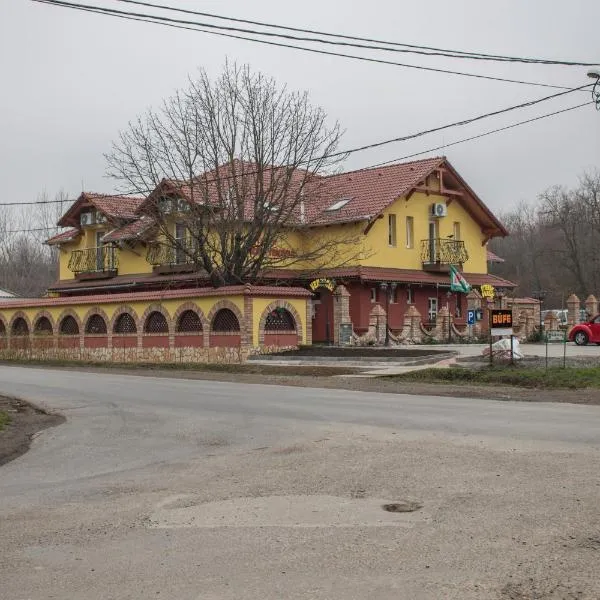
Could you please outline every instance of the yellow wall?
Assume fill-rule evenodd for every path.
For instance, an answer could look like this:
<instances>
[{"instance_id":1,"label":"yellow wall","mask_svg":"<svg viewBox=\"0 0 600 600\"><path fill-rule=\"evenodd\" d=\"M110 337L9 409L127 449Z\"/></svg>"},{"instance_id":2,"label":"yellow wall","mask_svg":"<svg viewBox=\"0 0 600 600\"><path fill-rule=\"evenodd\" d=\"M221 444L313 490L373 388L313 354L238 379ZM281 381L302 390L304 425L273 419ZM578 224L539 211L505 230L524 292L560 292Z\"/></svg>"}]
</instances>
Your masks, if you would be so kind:
<instances>
[{"instance_id":1,"label":"yellow wall","mask_svg":"<svg viewBox=\"0 0 600 600\"><path fill-rule=\"evenodd\" d=\"M268 306L273 303L273 298L254 297L253 302L253 338L252 342L253 346L259 346L259 336L260 320L263 313ZM294 307L297 313L295 316L296 320L299 320L302 327L302 344L306 344L306 308L307 298L291 298L284 301ZM312 323L309 325L312 327Z\"/></svg>"},{"instance_id":2,"label":"yellow wall","mask_svg":"<svg viewBox=\"0 0 600 600\"><path fill-rule=\"evenodd\" d=\"M367 235L365 257L360 263L367 266L413 269L422 270L421 241L429 238L429 212L431 204L438 202L445 202L445 198L434 194L415 193L407 200L400 198L385 211L382 218L377 220ZM481 245L485 238L479 226L457 201L453 200L449 206L447 216L438 219L439 237L443 239L452 234L454 222L460 223L461 238L465 243L469 258L462 267L465 272L487 273L486 247ZM388 214L396 214L396 247L389 246L388 229ZM414 228L413 248L408 249L406 245L406 216L413 216Z\"/></svg>"},{"instance_id":3,"label":"yellow wall","mask_svg":"<svg viewBox=\"0 0 600 600\"><path fill-rule=\"evenodd\" d=\"M73 304L54 306L50 303L46 306L19 308L3 308L0 304L0 313L9 328L12 317L18 312L25 313L30 323L32 333L35 322L42 312L51 314L56 332L59 325L58 321L66 310L71 309L76 313L82 322L82 326L85 327L84 319L91 309L99 309L105 313L110 320L125 307L133 309L139 320L148 307L159 302L129 300L125 302L106 302L95 304L77 304L77 298L73 298ZM266 308L271 304L284 302L292 306L296 312L295 318L299 321L302 328L302 343L306 343L307 337L306 307L308 299L302 298L253 297L253 315L252 346L259 346L259 330L260 320ZM172 320L180 306L191 302L198 306L207 318L215 305L222 300L226 299L238 308L242 316L244 315L244 296L219 296L167 299L160 301L160 305L166 310ZM143 324L137 325L140 329Z\"/></svg>"},{"instance_id":4,"label":"yellow wall","mask_svg":"<svg viewBox=\"0 0 600 600\"><path fill-rule=\"evenodd\" d=\"M447 201L437 194L414 193L408 200L400 198L385 211L382 219L377 219L365 237L366 222L315 228L311 228L303 232L291 231L283 235L281 242L275 245L276 249L298 248L300 255L305 255L328 245L332 247L330 256L321 255L305 261L277 259L276 266L302 270L321 270L328 267L351 266L357 265L422 270L421 241L429 238L429 211L432 203ZM468 273L487 273L486 247L482 245L485 239L480 227L460 204L458 200L452 200L448 206L448 215L439 219L439 237L443 239L452 234L455 221L460 223L461 237L465 244L470 259L463 264L463 270ZM146 260L147 246L138 243L133 249L126 247L118 250L118 275L148 274L152 272L152 267ZM76 243L67 243L60 246L60 280L74 279L74 274L67 268L72 251L96 246L96 231L110 231L110 225L86 227L84 233ZM390 247L388 241L388 214L396 214L396 247ZM414 220L413 248L406 248L406 216L412 216ZM435 177L430 177L428 183L431 189L439 188L439 183ZM338 244L333 251L332 240L336 240ZM173 216L172 227L177 219Z\"/></svg>"}]
</instances>

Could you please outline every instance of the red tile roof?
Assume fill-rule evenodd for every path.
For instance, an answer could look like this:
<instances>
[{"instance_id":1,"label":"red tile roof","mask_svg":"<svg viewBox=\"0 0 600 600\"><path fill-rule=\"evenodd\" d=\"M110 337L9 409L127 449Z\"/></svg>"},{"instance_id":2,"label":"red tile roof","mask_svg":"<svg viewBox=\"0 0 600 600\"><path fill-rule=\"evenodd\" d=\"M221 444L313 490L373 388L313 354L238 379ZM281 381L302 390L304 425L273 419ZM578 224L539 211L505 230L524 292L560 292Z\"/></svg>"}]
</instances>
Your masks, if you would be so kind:
<instances>
[{"instance_id":1,"label":"red tile roof","mask_svg":"<svg viewBox=\"0 0 600 600\"><path fill-rule=\"evenodd\" d=\"M446 160L442 157L421 160L378 168L362 170L331 176L324 181L316 203L310 205L306 220L312 225L350 222L360 220L370 219L377 216L398 198L405 195ZM333 211L326 210L340 199L351 199L343 208Z\"/></svg>"},{"instance_id":2,"label":"red tile roof","mask_svg":"<svg viewBox=\"0 0 600 600\"><path fill-rule=\"evenodd\" d=\"M77 226L80 212L83 208L91 206L106 215L109 219L116 220L132 220L138 218L137 211L144 200L142 197L134 197L102 194L87 192L83 192L58 222L58 226Z\"/></svg>"},{"instance_id":3,"label":"red tile roof","mask_svg":"<svg viewBox=\"0 0 600 600\"><path fill-rule=\"evenodd\" d=\"M103 238L102 242L110 242L137 239L141 238L144 234L149 232L152 228L156 226L156 222L151 218L147 216L142 216L142 217L119 228L117 228L107 233Z\"/></svg>"},{"instance_id":4,"label":"red tile roof","mask_svg":"<svg viewBox=\"0 0 600 600\"><path fill-rule=\"evenodd\" d=\"M309 297L313 294L304 288L295 287L259 286L242 285L217 288L208 287L174 290L144 291L129 293L87 295L66 297L28 299L12 300L2 303L2 309L36 307L57 306L79 304L113 304L117 303L124 304L140 301L159 301L171 299L183 299L200 297L245 295L250 296L272 296L280 298L295 297Z\"/></svg>"},{"instance_id":5,"label":"red tile roof","mask_svg":"<svg viewBox=\"0 0 600 600\"><path fill-rule=\"evenodd\" d=\"M62 243L76 239L81 233L80 229L75 228L71 228L56 235L46 240L44 243L49 245Z\"/></svg>"}]
</instances>

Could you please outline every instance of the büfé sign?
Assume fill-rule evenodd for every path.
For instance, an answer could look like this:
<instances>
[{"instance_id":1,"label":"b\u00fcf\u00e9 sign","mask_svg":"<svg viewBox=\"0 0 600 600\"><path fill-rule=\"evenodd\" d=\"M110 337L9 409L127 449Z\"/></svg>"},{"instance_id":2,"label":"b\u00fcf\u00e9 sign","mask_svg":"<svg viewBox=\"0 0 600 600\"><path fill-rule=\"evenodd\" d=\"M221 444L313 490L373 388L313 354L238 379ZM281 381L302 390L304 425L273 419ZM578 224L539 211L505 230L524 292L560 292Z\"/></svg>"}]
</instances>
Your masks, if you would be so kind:
<instances>
[{"instance_id":1,"label":"b\u00fcf\u00e9 sign","mask_svg":"<svg viewBox=\"0 0 600 600\"><path fill-rule=\"evenodd\" d=\"M496 336L509 335L513 335L513 319L512 310L508 309L492 309L490 312L490 322L491 334Z\"/></svg>"}]
</instances>

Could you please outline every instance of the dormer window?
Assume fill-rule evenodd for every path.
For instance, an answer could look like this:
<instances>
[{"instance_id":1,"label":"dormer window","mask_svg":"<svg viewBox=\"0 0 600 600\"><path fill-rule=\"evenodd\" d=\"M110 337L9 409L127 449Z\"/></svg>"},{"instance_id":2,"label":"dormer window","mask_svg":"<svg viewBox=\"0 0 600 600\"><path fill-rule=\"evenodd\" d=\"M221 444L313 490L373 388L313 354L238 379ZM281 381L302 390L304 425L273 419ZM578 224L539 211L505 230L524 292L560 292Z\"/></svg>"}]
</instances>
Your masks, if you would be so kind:
<instances>
[{"instance_id":1,"label":"dormer window","mask_svg":"<svg viewBox=\"0 0 600 600\"><path fill-rule=\"evenodd\" d=\"M330 211L335 211L339 210L344 207L350 202L351 198L341 198L332 205L326 209L325 210L329 212Z\"/></svg>"}]
</instances>

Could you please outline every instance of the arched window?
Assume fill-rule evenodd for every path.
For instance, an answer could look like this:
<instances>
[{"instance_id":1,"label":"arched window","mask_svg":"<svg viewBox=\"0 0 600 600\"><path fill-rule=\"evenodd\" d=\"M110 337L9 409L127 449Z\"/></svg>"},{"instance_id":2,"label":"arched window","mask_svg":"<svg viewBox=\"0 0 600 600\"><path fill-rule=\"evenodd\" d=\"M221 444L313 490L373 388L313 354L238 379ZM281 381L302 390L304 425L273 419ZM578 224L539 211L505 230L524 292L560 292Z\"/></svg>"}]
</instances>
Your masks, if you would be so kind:
<instances>
[{"instance_id":1,"label":"arched window","mask_svg":"<svg viewBox=\"0 0 600 600\"><path fill-rule=\"evenodd\" d=\"M203 328L202 326L202 322L199 316L195 311L191 310L185 310L179 317L176 328L177 332L202 332Z\"/></svg>"},{"instance_id":2,"label":"arched window","mask_svg":"<svg viewBox=\"0 0 600 600\"><path fill-rule=\"evenodd\" d=\"M85 329L85 334L107 334L107 327L106 323L104 319L101 315L97 314L93 314L88 318Z\"/></svg>"},{"instance_id":3,"label":"arched window","mask_svg":"<svg viewBox=\"0 0 600 600\"><path fill-rule=\"evenodd\" d=\"M59 331L60 335L79 335L79 326L76 319L70 315L66 315L62 320L60 324Z\"/></svg>"},{"instance_id":4,"label":"arched window","mask_svg":"<svg viewBox=\"0 0 600 600\"><path fill-rule=\"evenodd\" d=\"M133 334L137 333L137 327L135 321L131 315L127 313L123 313L118 317L116 321L113 329L114 333L123 334Z\"/></svg>"},{"instance_id":5,"label":"arched window","mask_svg":"<svg viewBox=\"0 0 600 600\"><path fill-rule=\"evenodd\" d=\"M265 323L265 331L269 332L276 331L296 331L296 324L293 315L288 310L281 308L276 308L267 315Z\"/></svg>"},{"instance_id":6,"label":"arched window","mask_svg":"<svg viewBox=\"0 0 600 600\"><path fill-rule=\"evenodd\" d=\"M240 332L240 327L239 320L233 311L225 308L218 311L213 318L212 329L213 332Z\"/></svg>"},{"instance_id":7,"label":"arched window","mask_svg":"<svg viewBox=\"0 0 600 600\"><path fill-rule=\"evenodd\" d=\"M18 317L14 322L12 326L11 333L12 336L25 336L29 335L29 329L28 325L26 321L23 317Z\"/></svg>"},{"instance_id":8,"label":"arched window","mask_svg":"<svg viewBox=\"0 0 600 600\"><path fill-rule=\"evenodd\" d=\"M43 316L36 321L34 328L34 333L38 335L53 335L53 330L52 325L50 321L47 317Z\"/></svg>"},{"instance_id":9,"label":"arched window","mask_svg":"<svg viewBox=\"0 0 600 600\"><path fill-rule=\"evenodd\" d=\"M167 321L165 317L162 313L158 311L154 311L149 314L145 322L144 327L144 333L168 333L168 325Z\"/></svg>"}]
</instances>

